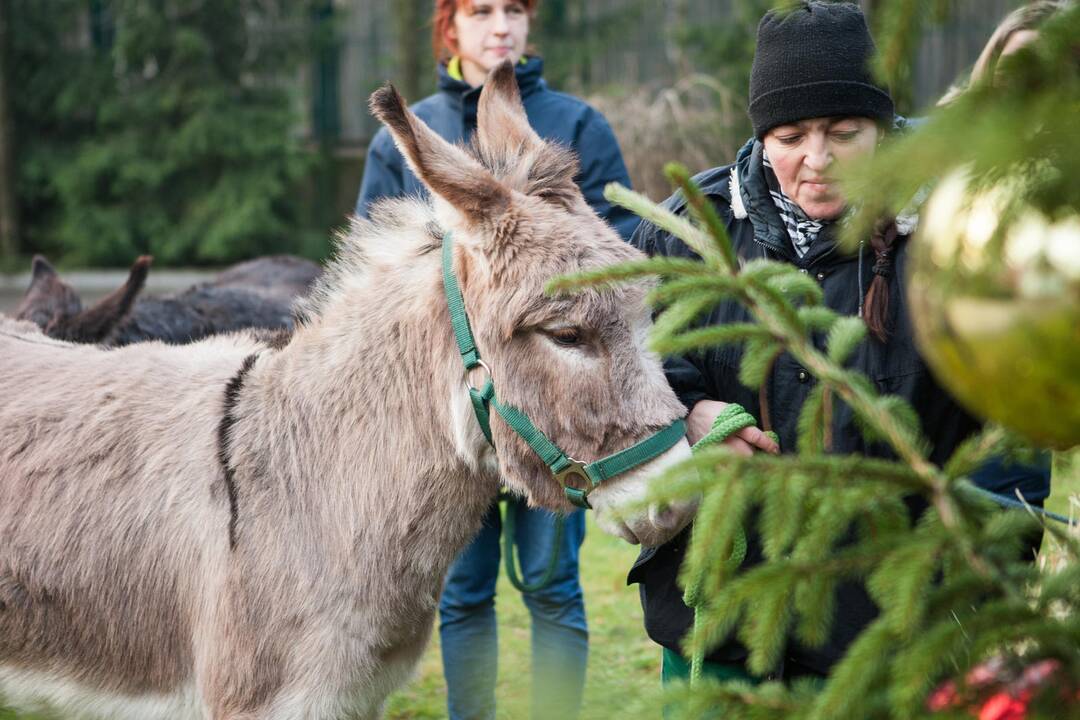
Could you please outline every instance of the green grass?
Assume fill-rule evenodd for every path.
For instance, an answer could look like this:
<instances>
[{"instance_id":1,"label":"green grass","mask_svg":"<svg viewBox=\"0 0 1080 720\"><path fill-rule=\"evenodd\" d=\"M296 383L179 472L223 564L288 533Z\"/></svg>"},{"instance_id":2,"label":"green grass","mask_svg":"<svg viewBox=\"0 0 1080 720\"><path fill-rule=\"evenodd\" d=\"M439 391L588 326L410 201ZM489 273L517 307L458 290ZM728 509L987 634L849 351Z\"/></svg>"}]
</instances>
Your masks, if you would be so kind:
<instances>
[{"instance_id":1,"label":"green grass","mask_svg":"<svg viewBox=\"0 0 1080 720\"><path fill-rule=\"evenodd\" d=\"M1080 447L1068 453L1055 453L1052 482L1052 493L1046 504L1046 508L1069 517L1071 508L1073 516L1080 515Z\"/></svg>"},{"instance_id":2,"label":"green grass","mask_svg":"<svg viewBox=\"0 0 1080 720\"><path fill-rule=\"evenodd\" d=\"M636 588L625 586L625 574L636 556L637 549L596 529L590 514L587 537L582 550L582 574L590 632L590 651L582 720L606 720L614 716L631 720L658 718L659 651L645 636ZM508 720L528 719L530 683L529 616L517 593L502 576L498 586L497 604L499 627L500 664L497 684L498 718ZM437 633L424 655L412 682L388 700L386 716L389 720L423 720L445 718L445 685L442 675ZM1046 507L1068 515L1071 498L1080 503L1080 450L1067 457L1059 457L1055 464L1053 493ZM0 720L45 720L37 717L20 716L0 709ZM1080 511L1080 504L1074 506L1074 514Z\"/></svg>"},{"instance_id":3,"label":"green grass","mask_svg":"<svg viewBox=\"0 0 1080 720\"><path fill-rule=\"evenodd\" d=\"M1068 453L1055 453L1052 474L1052 492L1045 505L1046 509L1074 519L1080 518L1080 447ZM1045 568L1057 568L1065 561L1063 553L1052 538L1044 537L1040 558L1041 566Z\"/></svg>"}]
</instances>

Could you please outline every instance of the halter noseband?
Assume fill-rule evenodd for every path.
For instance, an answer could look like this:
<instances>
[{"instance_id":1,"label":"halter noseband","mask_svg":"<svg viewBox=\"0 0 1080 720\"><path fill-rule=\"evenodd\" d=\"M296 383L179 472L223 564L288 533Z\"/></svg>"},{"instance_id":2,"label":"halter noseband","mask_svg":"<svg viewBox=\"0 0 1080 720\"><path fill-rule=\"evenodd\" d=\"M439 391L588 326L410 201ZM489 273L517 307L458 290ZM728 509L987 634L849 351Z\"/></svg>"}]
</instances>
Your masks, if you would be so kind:
<instances>
[{"instance_id":1,"label":"halter noseband","mask_svg":"<svg viewBox=\"0 0 1080 720\"><path fill-rule=\"evenodd\" d=\"M584 463L571 458L534 425L523 411L511 405L501 403L497 400L490 370L481 359L468 319L462 294L453 270L452 233L448 230L443 236L442 257L443 283L455 339L465 367L465 382L476 417L486 439L493 446L490 424L490 407L494 409L508 426L521 437L549 468L553 476L563 486L567 499L577 507L591 508L587 495L603 481L627 472L656 458L678 443L686 434L685 422L680 418L661 430L626 449L591 463ZM479 390L470 384L468 376L475 367L481 367L487 374L487 381ZM570 481L576 478L587 488L583 490L570 486Z\"/></svg>"}]
</instances>

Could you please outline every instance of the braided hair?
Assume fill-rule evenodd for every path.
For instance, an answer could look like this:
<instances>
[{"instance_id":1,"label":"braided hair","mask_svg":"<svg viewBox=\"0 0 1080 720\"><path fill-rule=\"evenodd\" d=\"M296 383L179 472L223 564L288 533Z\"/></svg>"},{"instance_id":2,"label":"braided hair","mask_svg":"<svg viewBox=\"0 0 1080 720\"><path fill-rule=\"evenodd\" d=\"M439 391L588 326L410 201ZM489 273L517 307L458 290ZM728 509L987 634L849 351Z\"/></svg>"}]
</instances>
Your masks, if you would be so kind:
<instances>
[{"instance_id":1,"label":"braided hair","mask_svg":"<svg viewBox=\"0 0 1080 720\"><path fill-rule=\"evenodd\" d=\"M894 271L894 253L899 232L895 219L890 218L877 221L871 234L870 244L874 254L874 260L872 268L873 277L865 296L863 307L863 318L871 334L881 342L887 342L891 330L889 323L889 283Z\"/></svg>"}]
</instances>

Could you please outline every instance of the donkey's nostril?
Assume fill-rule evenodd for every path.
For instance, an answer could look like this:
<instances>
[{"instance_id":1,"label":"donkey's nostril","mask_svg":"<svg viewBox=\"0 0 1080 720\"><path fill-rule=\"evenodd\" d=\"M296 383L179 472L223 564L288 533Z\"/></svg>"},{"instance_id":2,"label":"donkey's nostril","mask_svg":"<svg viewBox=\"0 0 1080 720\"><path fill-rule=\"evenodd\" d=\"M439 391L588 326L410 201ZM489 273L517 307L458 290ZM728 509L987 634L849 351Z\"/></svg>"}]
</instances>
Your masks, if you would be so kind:
<instances>
[{"instance_id":1,"label":"donkey's nostril","mask_svg":"<svg viewBox=\"0 0 1080 720\"><path fill-rule=\"evenodd\" d=\"M658 529L665 530L673 529L680 520L679 513L674 510L669 503L664 502L652 505L649 509L649 518L652 525Z\"/></svg>"},{"instance_id":2,"label":"donkey's nostril","mask_svg":"<svg viewBox=\"0 0 1080 720\"><path fill-rule=\"evenodd\" d=\"M691 498L670 503L666 502L658 502L649 507L648 515L650 523L657 532L666 536L665 540L682 530L692 519L697 507L697 499Z\"/></svg>"},{"instance_id":3,"label":"donkey's nostril","mask_svg":"<svg viewBox=\"0 0 1080 720\"><path fill-rule=\"evenodd\" d=\"M619 521L615 528L615 533L629 544L636 545L641 542L637 536L626 523Z\"/></svg>"}]
</instances>

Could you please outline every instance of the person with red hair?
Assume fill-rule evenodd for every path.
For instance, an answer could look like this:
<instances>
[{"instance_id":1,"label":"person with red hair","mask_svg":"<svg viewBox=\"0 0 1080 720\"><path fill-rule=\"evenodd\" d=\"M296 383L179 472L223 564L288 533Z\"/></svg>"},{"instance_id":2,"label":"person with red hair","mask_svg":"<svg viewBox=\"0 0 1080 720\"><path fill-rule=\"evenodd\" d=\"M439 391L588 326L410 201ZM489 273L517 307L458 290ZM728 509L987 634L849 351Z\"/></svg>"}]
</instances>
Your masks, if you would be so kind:
<instances>
[{"instance_id":1,"label":"person with red hair","mask_svg":"<svg viewBox=\"0 0 1080 720\"><path fill-rule=\"evenodd\" d=\"M616 138L604 116L579 98L550 89L543 78L543 60L528 46L528 34L540 0L436 0L432 20L432 43L438 77L438 92L410 106L413 111L444 138L453 142L468 141L475 130L477 100L487 73L507 57L517 64L516 74L526 112L534 129L542 137L574 148L581 164L577 182L588 204L628 241L637 226L638 218L624 208L611 205L602 195L607 182L619 182L629 187L630 181ZM355 213L366 218L373 204L382 198L425 193L422 185L407 167L384 127L378 131L369 146Z\"/></svg>"},{"instance_id":2,"label":"person with red hair","mask_svg":"<svg viewBox=\"0 0 1080 720\"><path fill-rule=\"evenodd\" d=\"M490 58L483 59L484 36L465 30L466 44L480 42L479 48L466 47L463 58L457 25L463 21L469 23L490 21L495 11L485 2L474 3L470 0L436 0L432 21L432 49L437 62L450 64L456 57L468 67L462 69L471 71L464 76L471 86L478 87L482 85L488 69L512 53L520 59L524 54L530 21L535 15L537 0L520 0L516 2L505 3L505 37L511 38L509 42L492 37Z\"/></svg>"},{"instance_id":3,"label":"person with red hair","mask_svg":"<svg viewBox=\"0 0 1080 720\"><path fill-rule=\"evenodd\" d=\"M609 181L631 185L616 139L604 117L580 99L549 89L542 76L543 61L528 48L528 34L539 0L436 0L432 21L434 53L437 61L438 92L411 107L417 116L449 142L467 142L475 132L478 98L488 72L507 59L515 63L517 82L530 124L542 138L571 147L578 155L581 167L576 180L588 204L628 241L638 223L637 217L609 203L602 194ZM578 714L584 685L588 646L586 618L577 560L586 525L580 509L566 517L561 528L554 515L512 500L506 506L515 526L509 539L518 548L525 590L521 593L532 620L532 717L571 720ZM440 602L440 636L450 720L486 720L494 718L497 646L494 598L500 560L501 515L496 504L487 515L480 533L450 568ZM365 218L380 199L427 192L407 166L384 127L370 144L355 214ZM554 552L556 560L549 582L542 584Z\"/></svg>"}]
</instances>

